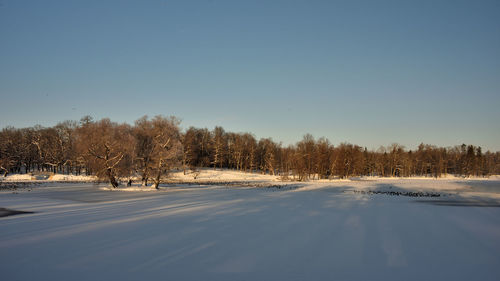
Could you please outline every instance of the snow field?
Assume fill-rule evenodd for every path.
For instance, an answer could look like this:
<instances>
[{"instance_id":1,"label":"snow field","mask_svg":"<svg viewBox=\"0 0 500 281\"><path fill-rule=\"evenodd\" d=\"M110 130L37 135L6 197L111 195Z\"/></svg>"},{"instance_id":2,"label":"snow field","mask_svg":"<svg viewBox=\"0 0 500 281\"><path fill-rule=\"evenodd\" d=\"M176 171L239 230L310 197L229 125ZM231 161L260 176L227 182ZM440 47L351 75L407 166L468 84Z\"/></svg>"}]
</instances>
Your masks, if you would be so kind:
<instances>
[{"instance_id":1,"label":"snow field","mask_svg":"<svg viewBox=\"0 0 500 281\"><path fill-rule=\"evenodd\" d=\"M275 188L238 188L215 186L163 186L159 192L112 192L100 189L105 185L52 183L16 193L0 191L0 207L36 213L0 218L0 272L5 280L143 280L153 279L174 280L497 280L500 275L500 217L499 198L500 182L495 180L473 181L449 179L437 181L428 179L394 180L335 181L324 183L304 183L296 190L282 191ZM351 193L350 190L413 190L439 191L446 195L437 199ZM436 204L444 202L454 202L450 205Z\"/></svg>"}]
</instances>

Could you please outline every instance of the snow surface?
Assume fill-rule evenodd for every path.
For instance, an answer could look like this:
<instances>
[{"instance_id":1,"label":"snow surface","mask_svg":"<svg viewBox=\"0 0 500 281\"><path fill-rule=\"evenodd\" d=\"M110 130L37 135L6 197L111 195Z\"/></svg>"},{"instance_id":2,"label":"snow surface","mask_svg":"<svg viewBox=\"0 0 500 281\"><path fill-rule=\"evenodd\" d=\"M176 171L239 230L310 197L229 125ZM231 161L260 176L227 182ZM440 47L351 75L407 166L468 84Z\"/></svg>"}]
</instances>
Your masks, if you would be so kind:
<instances>
[{"instance_id":1,"label":"snow surface","mask_svg":"<svg viewBox=\"0 0 500 281\"><path fill-rule=\"evenodd\" d=\"M204 168L194 172L187 169L185 176L183 171L179 171L171 172L170 175L171 180L175 180L194 181L204 182L235 181L274 181L279 180L279 176L274 176L258 173L246 173L233 170L223 169L216 169Z\"/></svg>"},{"instance_id":2,"label":"snow surface","mask_svg":"<svg viewBox=\"0 0 500 281\"><path fill-rule=\"evenodd\" d=\"M56 174L48 176L47 179L41 180L36 180L36 176L29 174L12 174L5 177L0 177L0 182L25 182L29 181L38 182L64 181L75 182L91 182L96 180L96 176L73 175L60 174Z\"/></svg>"},{"instance_id":3,"label":"snow surface","mask_svg":"<svg viewBox=\"0 0 500 281\"><path fill-rule=\"evenodd\" d=\"M9 181L7 182L14 181L30 181L32 180L32 176L28 174L11 174L13 175L9 175L6 177L0 177L0 181Z\"/></svg>"},{"instance_id":4,"label":"snow surface","mask_svg":"<svg viewBox=\"0 0 500 281\"><path fill-rule=\"evenodd\" d=\"M35 187L0 191L0 207L36 213L0 218L0 273L3 280L285 280L497 280L500 275L500 181L494 178L485 180L451 179L362 179L325 182L294 183L297 188L283 191L277 188L206 185L164 185L156 192L137 186L130 187L142 191L110 192L106 186L89 183L46 183ZM442 195L438 198L397 196L360 193L354 191L411 191L436 192Z\"/></svg>"},{"instance_id":5,"label":"snow surface","mask_svg":"<svg viewBox=\"0 0 500 281\"><path fill-rule=\"evenodd\" d=\"M56 174L51 176L50 176L48 180L51 181L73 181L71 182L77 181L86 182L95 181L96 179L97 178L93 176L75 175L68 175L60 174Z\"/></svg>"}]
</instances>

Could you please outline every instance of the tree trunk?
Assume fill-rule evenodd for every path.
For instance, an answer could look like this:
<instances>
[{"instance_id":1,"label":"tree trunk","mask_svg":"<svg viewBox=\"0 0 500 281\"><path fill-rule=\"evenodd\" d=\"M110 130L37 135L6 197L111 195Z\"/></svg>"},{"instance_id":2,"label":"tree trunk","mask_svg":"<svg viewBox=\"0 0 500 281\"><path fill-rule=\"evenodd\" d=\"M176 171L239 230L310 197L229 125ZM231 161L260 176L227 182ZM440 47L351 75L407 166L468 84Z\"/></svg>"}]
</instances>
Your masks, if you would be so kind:
<instances>
[{"instance_id":1,"label":"tree trunk","mask_svg":"<svg viewBox=\"0 0 500 281\"><path fill-rule=\"evenodd\" d=\"M118 187L119 185L119 184L116 179L111 168L108 168L107 170L107 174L110 181L110 183L113 187L114 188Z\"/></svg>"},{"instance_id":2,"label":"tree trunk","mask_svg":"<svg viewBox=\"0 0 500 281\"><path fill-rule=\"evenodd\" d=\"M185 153L183 156L183 174L186 175L186 161L187 163L186 159L187 157Z\"/></svg>"},{"instance_id":3,"label":"tree trunk","mask_svg":"<svg viewBox=\"0 0 500 281\"><path fill-rule=\"evenodd\" d=\"M160 180L162 172L162 159L159 159L158 165L157 168L157 173L155 179L154 177L154 182L153 187L158 190L159 188Z\"/></svg>"},{"instance_id":4,"label":"tree trunk","mask_svg":"<svg viewBox=\"0 0 500 281\"><path fill-rule=\"evenodd\" d=\"M4 168L5 167L0 167L0 170L3 170L4 172L3 177L7 177L8 173L9 173L8 169Z\"/></svg>"},{"instance_id":5,"label":"tree trunk","mask_svg":"<svg viewBox=\"0 0 500 281\"><path fill-rule=\"evenodd\" d=\"M158 190L159 190L160 179L161 175L161 170L159 170L154 180L154 182L153 187Z\"/></svg>"},{"instance_id":6,"label":"tree trunk","mask_svg":"<svg viewBox=\"0 0 500 281\"><path fill-rule=\"evenodd\" d=\"M141 182L143 183L140 185L144 186L147 186L148 178L148 171L147 166L143 172Z\"/></svg>"},{"instance_id":7,"label":"tree trunk","mask_svg":"<svg viewBox=\"0 0 500 281\"><path fill-rule=\"evenodd\" d=\"M144 170L143 170L141 182L142 182L142 186L147 186L149 170L149 166L150 158L148 157L146 157L144 161Z\"/></svg>"}]
</instances>

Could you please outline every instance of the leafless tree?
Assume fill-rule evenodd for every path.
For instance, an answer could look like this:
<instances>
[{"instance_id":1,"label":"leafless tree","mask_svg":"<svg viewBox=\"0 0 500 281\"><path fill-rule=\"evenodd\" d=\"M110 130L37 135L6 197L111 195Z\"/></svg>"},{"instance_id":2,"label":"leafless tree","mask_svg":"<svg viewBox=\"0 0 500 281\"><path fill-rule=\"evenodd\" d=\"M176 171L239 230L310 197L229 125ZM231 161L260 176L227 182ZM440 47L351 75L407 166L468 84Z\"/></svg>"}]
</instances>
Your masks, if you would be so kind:
<instances>
[{"instance_id":1,"label":"leafless tree","mask_svg":"<svg viewBox=\"0 0 500 281\"><path fill-rule=\"evenodd\" d=\"M172 167L178 163L182 155L182 149L179 126L180 122L174 117L155 116L151 121L152 125L152 148L151 163L153 164L150 170L154 173L153 186L158 190L162 176L166 174Z\"/></svg>"},{"instance_id":2,"label":"leafless tree","mask_svg":"<svg viewBox=\"0 0 500 281\"><path fill-rule=\"evenodd\" d=\"M216 126L218 127L215 127L212 134L213 134L213 162L212 162L214 169L214 171L218 165L221 169L224 162L225 151L227 148L227 140L224 129L222 127Z\"/></svg>"},{"instance_id":3,"label":"leafless tree","mask_svg":"<svg viewBox=\"0 0 500 281\"><path fill-rule=\"evenodd\" d=\"M87 123L78 128L76 132L77 136L76 143L77 150L82 157L87 159L88 166L94 170L99 177L107 178L113 187L117 187L119 184L116 177L129 175L131 170L130 164L129 160L133 157L134 139L132 135L130 126L126 124L119 124L112 122L108 119L103 119L99 121Z\"/></svg>"},{"instance_id":4,"label":"leafless tree","mask_svg":"<svg viewBox=\"0 0 500 281\"><path fill-rule=\"evenodd\" d=\"M153 180L154 186L158 186L171 168L175 167L178 160L182 158L183 167L198 171L200 167L226 168L249 172L259 171L273 175L278 174L284 179L291 177L297 180L319 179L337 177L349 177L362 175L379 176L402 176L406 177L416 175L438 177L449 173L466 176L484 176L500 173L500 152L483 151L481 147L464 144L448 148L421 143L416 150L406 151L402 145L395 144L372 151L346 142L334 147L326 138L316 140L310 135L305 135L301 141L285 147L269 138L256 139L252 134L227 132L221 127L216 127L213 131L191 127L184 134L180 134L179 121L174 117L166 117L158 116L152 119L144 117L136 121L134 127L124 124L118 124L105 119L96 122L89 116L85 116L79 122L67 121L48 128L37 126L19 129L8 127L0 130L0 172L4 177L9 173L18 173L40 171L93 174L106 179L114 186L118 185L118 177L129 176L137 172L141 175L143 185L147 185L149 179Z\"/></svg>"}]
</instances>

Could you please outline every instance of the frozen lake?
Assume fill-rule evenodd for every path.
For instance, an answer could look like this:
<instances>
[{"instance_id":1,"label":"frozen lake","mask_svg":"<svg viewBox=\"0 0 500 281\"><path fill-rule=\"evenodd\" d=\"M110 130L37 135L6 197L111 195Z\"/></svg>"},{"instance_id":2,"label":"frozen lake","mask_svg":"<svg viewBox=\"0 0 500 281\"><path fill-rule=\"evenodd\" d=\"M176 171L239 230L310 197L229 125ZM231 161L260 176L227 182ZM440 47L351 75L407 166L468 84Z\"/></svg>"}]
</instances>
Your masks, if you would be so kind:
<instances>
[{"instance_id":1,"label":"frozen lake","mask_svg":"<svg viewBox=\"0 0 500 281\"><path fill-rule=\"evenodd\" d=\"M405 181L371 181L304 184L293 190L211 186L193 187L183 186L166 188L158 192L127 192L103 190L91 184L47 184L29 189L0 192L0 207L36 213L0 217L0 269L2 280L325 280L497 280L500 275L500 218L499 181L460 181L409 180ZM355 191L424 191L441 194L436 198L424 198L355 192Z\"/></svg>"}]
</instances>

